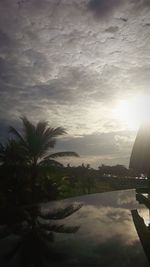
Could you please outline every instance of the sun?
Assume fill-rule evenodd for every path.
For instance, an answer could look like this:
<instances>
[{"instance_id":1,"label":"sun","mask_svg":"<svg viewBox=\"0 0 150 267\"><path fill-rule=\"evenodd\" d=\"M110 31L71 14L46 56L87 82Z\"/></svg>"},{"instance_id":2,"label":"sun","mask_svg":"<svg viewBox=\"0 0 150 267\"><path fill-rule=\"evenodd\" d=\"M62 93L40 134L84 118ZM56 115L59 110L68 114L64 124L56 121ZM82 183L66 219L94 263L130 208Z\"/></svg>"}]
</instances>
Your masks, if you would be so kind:
<instances>
[{"instance_id":1,"label":"sun","mask_svg":"<svg viewBox=\"0 0 150 267\"><path fill-rule=\"evenodd\" d=\"M135 129L139 128L140 125L148 123L150 124L150 95L139 94L133 97L121 100L117 105L115 109L115 112L116 116L122 124L131 129Z\"/></svg>"}]
</instances>

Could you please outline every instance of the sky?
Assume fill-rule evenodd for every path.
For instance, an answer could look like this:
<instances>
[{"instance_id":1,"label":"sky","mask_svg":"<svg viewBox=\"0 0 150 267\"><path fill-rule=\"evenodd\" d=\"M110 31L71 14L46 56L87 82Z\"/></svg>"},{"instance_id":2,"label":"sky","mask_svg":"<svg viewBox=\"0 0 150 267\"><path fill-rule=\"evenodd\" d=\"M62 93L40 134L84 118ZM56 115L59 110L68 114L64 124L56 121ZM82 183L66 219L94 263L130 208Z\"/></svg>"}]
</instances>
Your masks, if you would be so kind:
<instances>
[{"instance_id":1,"label":"sky","mask_svg":"<svg viewBox=\"0 0 150 267\"><path fill-rule=\"evenodd\" d=\"M63 161L75 165L90 163L92 167L96 168L102 164L107 164L111 165L122 164L128 167L130 155L138 127L133 127L133 101L149 94L150 78L150 0L19 0L0 0L0 7L0 135L0 141L5 142L6 134L9 124L21 130L21 122L19 118L22 114L35 123L40 120L47 120L52 127L62 126L66 128L68 134L57 141L56 151L70 150L75 151L81 156L77 159L67 159ZM136 105L140 106L138 99Z\"/></svg>"}]
</instances>

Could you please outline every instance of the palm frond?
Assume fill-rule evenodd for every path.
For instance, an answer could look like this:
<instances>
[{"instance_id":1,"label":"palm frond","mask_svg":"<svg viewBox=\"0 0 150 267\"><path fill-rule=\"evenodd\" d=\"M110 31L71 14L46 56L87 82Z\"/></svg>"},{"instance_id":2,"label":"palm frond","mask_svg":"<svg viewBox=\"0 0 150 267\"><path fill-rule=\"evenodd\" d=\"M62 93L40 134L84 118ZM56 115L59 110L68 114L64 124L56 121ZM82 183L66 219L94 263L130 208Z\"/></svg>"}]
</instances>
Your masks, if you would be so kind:
<instances>
[{"instance_id":1,"label":"palm frond","mask_svg":"<svg viewBox=\"0 0 150 267\"><path fill-rule=\"evenodd\" d=\"M40 228L39 227L38 232L39 234L41 239L45 240L49 242L53 242L54 240L54 234L53 233Z\"/></svg>"},{"instance_id":2,"label":"palm frond","mask_svg":"<svg viewBox=\"0 0 150 267\"><path fill-rule=\"evenodd\" d=\"M41 121L37 123L36 129L36 133L40 135L43 135L46 130L47 126L48 126L48 122L46 121Z\"/></svg>"},{"instance_id":3,"label":"palm frond","mask_svg":"<svg viewBox=\"0 0 150 267\"><path fill-rule=\"evenodd\" d=\"M20 119L22 120L23 124L24 127L28 129L28 128L35 129L35 126L28 120L26 116L21 116Z\"/></svg>"},{"instance_id":4,"label":"palm frond","mask_svg":"<svg viewBox=\"0 0 150 267\"><path fill-rule=\"evenodd\" d=\"M3 160L5 151L5 147L1 144L0 145L0 161Z\"/></svg>"},{"instance_id":5,"label":"palm frond","mask_svg":"<svg viewBox=\"0 0 150 267\"><path fill-rule=\"evenodd\" d=\"M24 144L26 144L26 143L24 139L21 135L14 127L10 126L9 128L9 132L15 136L16 137L18 137L16 138Z\"/></svg>"},{"instance_id":6,"label":"palm frond","mask_svg":"<svg viewBox=\"0 0 150 267\"><path fill-rule=\"evenodd\" d=\"M28 156L24 147L21 141L19 139L19 141L15 139L9 139L5 146L0 146L0 160L3 165L11 166L14 165L23 165L28 162Z\"/></svg>"},{"instance_id":7,"label":"palm frond","mask_svg":"<svg viewBox=\"0 0 150 267\"><path fill-rule=\"evenodd\" d=\"M79 227L80 226L70 226L60 225L56 225L44 224L40 223L41 228L51 232L62 233L74 233L78 231Z\"/></svg>"},{"instance_id":8,"label":"palm frond","mask_svg":"<svg viewBox=\"0 0 150 267\"><path fill-rule=\"evenodd\" d=\"M4 151L4 145L0 143L0 153Z\"/></svg>"},{"instance_id":9,"label":"palm frond","mask_svg":"<svg viewBox=\"0 0 150 267\"><path fill-rule=\"evenodd\" d=\"M63 167L63 164L62 164L57 161L50 159L44 159L46 160L42 160L40 163L41 166L46 167L54 166L57 167Z\"/></svg>"},{"instance_id":10,"label":"palm frond","mask_svg":"<svg viewBox=\"0 0 150 267\"><path fill-rule=\"evenodd\" d=\"M48 138L49 137L50 138L54 138L64 134L66 134L66 130L62 127L52 128L48 127L44 134L44 136Z\"/></svg>"},{"instance_id":11,"label":"palm frond","mask_svg":"<svg viewBox=\"0 0 150 267\"><path fill-rule=\"evenodd\" d=\"M54 147L56 143L56 139L52 138L54 139L43 140L43 150L48 151L48 149L53 148L54 148Z\"/></svg>"},{"instance_id":12,"label":"palm frond","mask_svg":"<svg viewBox=\"0 0 150 267\"><path fill-rule=\"evenodd\" d=\"M80 204L76 206L72 205L70 205L65 208L57 209L57 210L45 213L43 213L41 212L39 216L43 219L54 220L58 220L63 219L71 215L75 212L79 210L82 206L82 204Z\"/></svg>"},{"instance_id":13,"label":"palm frond","mask_svg":"<svg viewBox=\"0 0 150 267\"><path fill-rule=\"evenodd\" d=\"M21 116L22 123L23 121L24 133L25 135L27 140L29 141L27 142L33 141L35 136L36 128L24 115L22 118Z\"/></svg>"},{"instance_id":14,"label":"palm frond","mask_svg":"<svg viewBox=\"0 0 150 267\"><path fill-rule=\"evenodd\" d=\"M59 152L51 154L44 158L47 159L51 158L64 157L71 157L69 156L73 157L71 156L75 157L79 157L79 155L75 152L71 151L68 151L64 152Z\"/></svg>"}]
</instances>

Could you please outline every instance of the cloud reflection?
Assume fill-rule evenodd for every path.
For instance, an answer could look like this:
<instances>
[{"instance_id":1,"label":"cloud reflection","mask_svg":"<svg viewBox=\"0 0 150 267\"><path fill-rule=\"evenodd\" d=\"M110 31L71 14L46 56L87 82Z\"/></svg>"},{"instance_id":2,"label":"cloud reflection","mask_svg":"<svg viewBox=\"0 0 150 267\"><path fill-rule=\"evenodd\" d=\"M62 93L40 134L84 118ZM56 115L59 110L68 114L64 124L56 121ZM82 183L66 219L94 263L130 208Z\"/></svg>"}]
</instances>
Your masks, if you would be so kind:
<instances>
[{"instance_id":1,"label":"cloud reflection","mask_svg":"<svg viewBox=\"0 0 150 267\"><path fill-rule=\"evenodd\" d=\"M65 205L76 200L77 202L81 202L85 205L81 209L70 217L67 218L64 222L71 225L76 224L80 225L79 231L74 235L70 236L62 235L56 236L56 246L66 253L67 251L68 258L62 266L97 266L108 267L117 266L121 267L128 266L146 267L149 266L145 256L135 229L132 220L130 209L134 209L138 207L138 204L135 199L135 194L134 190L127 190L125 191L121 191L101 194L97 194L75 198L57 203L53 203L55 207ZM44 207L48 209L48 206Z\"/></svg>"}]
</instances>

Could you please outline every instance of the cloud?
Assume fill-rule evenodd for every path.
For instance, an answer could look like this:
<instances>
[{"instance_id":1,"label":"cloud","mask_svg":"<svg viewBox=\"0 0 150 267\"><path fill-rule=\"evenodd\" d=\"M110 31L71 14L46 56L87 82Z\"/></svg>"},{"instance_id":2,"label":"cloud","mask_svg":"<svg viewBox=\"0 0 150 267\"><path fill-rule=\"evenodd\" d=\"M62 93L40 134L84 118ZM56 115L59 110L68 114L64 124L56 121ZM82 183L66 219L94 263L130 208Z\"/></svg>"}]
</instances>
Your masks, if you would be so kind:
<instances>
[{"instance_id":1,"label":"cloud","mask_svg":"<svg viewBox=\"0 0 150 267\"><path fill-rule=\"evenodd\" d=\"M136 84L136 90L137 88L140 92L141 90L147 92L149 91L150 83L150 76L149 78L150 67L149 63L147 64L145 64L145 60L144 60L143 65L141 61L142 66L132 67L129 72L129 78L131 82L134 86L134 88Z\"/></svg>"},{"instance_id":2,"label":"cloud","mask_svg":"<svg viewBox=\"0 0 150 267\"><path fill-rule=\"evenodd\" d=\"M134 191L129 190L127 191L122 191L118 192L117 203L117 205L125 208L131 209L131 206L134 206L134 210L136 208L138 208L138 204L135 198L134 192L136 191L132 190Z\"/></svg>"},{"instance_id":3,"label":"cloud","mask_svg":"<svg viewBox=\"0 0 150 267\"><path fill-rule=\"evenodd\" d=\"M9 49L13 49L12 48L14 44L13 40L4 32L1 30L0 31L0 49L4 51L9 48Z\"/></svg>"},{"instance_id":4,"label":"cloud","mask_svg":"<svg viewBox=\"0 0 150 267\"><path fill-rule=\"evenodd\" d=\"M107 28L106 27L105 32L114 33L118 31L119 29L119 27L117 26L111 26Z\"/></svg>"},{"instance_id":5,"label":"cloud","mask_svg":"<svg viewBox=\"0 0 150 267\"><path fill-rule=\"evenodd\" d=\"M94 12L96 16L102 18L113 12L116 8L117 9L122 2L121 0L111 0L107 1L103 0L90 0L88 6L90 10Z\"/></svg>"},{"instance_id":6,"label":"cloud","mask_svg":"<svg viewBox=\"0 0 150 267\"><path fill-rule=\"evenodd\" d=\"M61 202L62 205L75 201L84 203L83 207L77 212L63 221L64 223L72 225L72 223L80 225L80 229L73 237L66 235L56 237L56 246L64 252L68 251L68 259L60 265L64 266L68 266L72 263L74 267L79 266L97 266L101 265L103 267L108 266L122 266L126 265L133 266L133 263L140 267L148 267L148 263L145 256L132 221L131 213L129 209L133 209L137 208L137 204L135 200L135 194L134 190L129 190L122 192L123 191L105 193L103 194L96 194L69 199ZM54 202L55 207L60 205L60 202ZM120 200L118 204L118 199Z\"/></svg>"},{"instance_id":7,"label":"cloud","mask_svg":"<svg viewBox=\"0 0 150 267\"><path fill-rule=\"evenodd\" d=\"M124 131L126 132L120 131L122 132L114 132L91 134L87 135L83 135L80 137L73 137L67 138L60 140L58 144L59 150L69 150L76 151L80 155L80 159L64 159L62 163L66 164L69 162L73 165L78 165L82 163L82 162L87 163L91 163L92 166L96 167L96 168L102 164L107 164L114 165L118 163L125 165L128 167L129 161L130 156L135 133L130 131Z\"/></svg>"},{"instance_id":8,"label":"cloud","mask_svg":"<svg viewBox=\"0 0 150 267\"><path fill-rule=\"evenodd\" d=\"M111 0L107 1L103 0L91 0L88 2L88 6L89 10L93 12L96 17L101 19L105 19L109 17L112 17L112 15L124 6L126 7L125 3L126 4L129 6L130 6L130 10L135 12L139 12L140 8L148 8L150 5L150 1L148 0L129 0L125 2L126 1L120 0ZM128 18L121 15L120 17L117 17L124 22L128 22ZM126 8L125 9L126 11Z\"/></svg>"},{"instance_id":9,"label":"cloud","mask_svg":"<svg viewBox=\"0 0 150 267\"><path fill-rule=\"evenodd\" d=\"M130 2L135 4L135 6L140 7L149 7L150 5L150 1L148 0L130 0L132 1Z\"/></svg>"},{"instance_id":10,"label":"cloud","mask_svg":"<svg viewBox=\"0 0 150 267\"><path fill-rule=\"evenodd\" d=\"M73 0L67 1L43 0L13 1L5 0L0 2L0 89L1 106L0 120L12 124L21 114L25 114L34 121L41 119L46 119L54 126L62 125L67 129L75 146L71 145L71 141L65 144L69 149L69 146L79 149L83 156L83 160L96 162L96 157L100 156L100 161L114 163L118 160L127 165L131 143L123 142L123 138L116 140L111 132L118 132L124 130L113 115L113 110L117 101L135 95L138 90L146 91L150 84L149 77L149 26L143 26L149 23L149 10L147 1L130 1L112 0L108 1L100 0ZM147 9L141 9L137 21L137 11L140 4ZM76 142L74 136L83 136L83 147L79 138ZM98 139L95 133L106 133ZM96 17L109 19L98 21L92 15ZM93 142L99 142L104 144L97 147ZM111 144L109 138L114 141ZM80 147L77 145L79 141ZM105 134L110 132L110 135Z\"/></svg>"},{"instance_id":11,"label":"cloud","mask_svg":"<svg viewBox=\"0 0 150 267\"><path fill-rule=\"evenodd\" d=\"M59 146L63 146L63 145L68 148L71 147L71 149L79 148L78 149L80 154L88 155L88 154L90 150L90 155L100 156L104 155L108 155L120 153L120 150L118 146L122 146L124 143L128 148L131 146L132 140L131 136L131 132L125 131L127 132L120 132L98 133L86 135L82 135L81 137L76 137L72 139L67 138L63 140L62 141L59 145ZM133 131L133 135L134 137L134 133Z\"/></svg>"},{"instance_id":12,"label":"cloud","mask_svg":"<svg viewBox=\"0 0 150 267\"><path fill-rule=\"evenodd\" d=\"M99 261L97 260L97 265L95 266L98 266L98 262L102 262L101 263L101 266L123 266L123 261L125 264L126 260L126 256L127 254L129 259L130 257L130 262L128 262L129 266L132 266L134 261L134 263L137 266L147 266L148 264L145 258L141 260L141 251L140 246L138 242L134 242L134 243L130 245L126 245L120 236L118 236L118 237L110 239L109 241L103 244L100 244L99 247L96 248L96 252L98 253L99 257ZM106 257L106 255L109 255L109 257ZM118 258L118 254L120 255Z\"/></svg>"}]
</instances>

